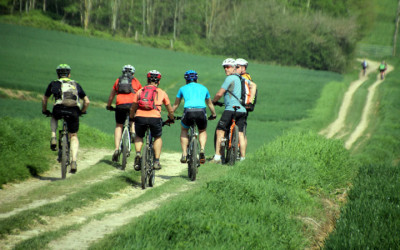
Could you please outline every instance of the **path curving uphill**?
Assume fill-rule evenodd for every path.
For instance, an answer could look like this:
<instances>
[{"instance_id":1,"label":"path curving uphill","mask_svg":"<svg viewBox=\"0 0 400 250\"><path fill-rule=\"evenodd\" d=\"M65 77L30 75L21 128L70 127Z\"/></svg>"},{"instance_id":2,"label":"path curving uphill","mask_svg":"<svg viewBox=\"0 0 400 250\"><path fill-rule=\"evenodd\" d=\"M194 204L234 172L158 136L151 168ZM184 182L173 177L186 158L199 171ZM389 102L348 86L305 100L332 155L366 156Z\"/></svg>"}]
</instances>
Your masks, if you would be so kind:
<instances>
[{"instance_id":1,"label":"path curving uphill","mask_svg":"<svg viewBox=\"0 0 400 250\"><path fill-rule=\"evenodd\" d=\"M348 89L344 95L343 101L339 110L337 119L333 122L326 128L319 133L329 138L340 138L342 134L348 133L348 131L345 131L345 120L349 112L349 110L353 100L353 97L357 90L365 81L369 79L369 75L375 76L373 73L377 71L380 63L375 61L367 60L369 66L368 66L365 77L360 72L360 78L350 84ZM368 126L369 118L371 114L373 101L374 96L377 88L385 79L381 80L379 73L376 76L376 80L368 89L368 94L366 98L366 102L363 109L360 122L357 126L354 131L350 132L350 136L345 142L345 148L350 149L355 142L362 136L365 130ZM393 66L389 65L386 74L393 70Z\"/></svg>"}]
</instances>

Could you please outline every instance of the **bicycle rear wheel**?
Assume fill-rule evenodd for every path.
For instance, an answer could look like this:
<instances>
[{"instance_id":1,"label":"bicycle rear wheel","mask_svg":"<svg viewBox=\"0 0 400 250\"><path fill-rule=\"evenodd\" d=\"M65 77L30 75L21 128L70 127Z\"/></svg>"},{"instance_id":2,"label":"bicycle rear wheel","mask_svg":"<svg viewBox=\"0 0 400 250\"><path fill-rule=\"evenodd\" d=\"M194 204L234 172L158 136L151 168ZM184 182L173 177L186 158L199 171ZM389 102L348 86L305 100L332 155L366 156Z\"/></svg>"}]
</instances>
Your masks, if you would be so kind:
<instances>
[{"instance_id":1,"label":"bicycle rear wheel","mask_svg":"<svg viewBox=\"0 0 400 250\"><path fill-rule=\"evenodd\" d=\"M62 149L61 158L61 173L62 179L66 179L67 167L69 161L69 157L68 150L69 150L68 145L68 134L66 133L62 135L61 142L61 151Z\"/></svg>"},{"instance_id":2,"label":"bicycle rear wheel","mask_svg":"<svg viewBox=\"0 0 400 250\"><path fill-rule=\"evenodd\" d=\"M146 189L147 185L148 173L148 168L151 166L148 166L148 159L147 161L148 155L148 149L146 145L145 144L144 149L142 154L141 163L141 183L142 189Z\"/></svg>"},{"instance_id":3,"label":"bicycle rear wheel","mask_svg":"<svg viewBox=\"0 0 400 250\"><path fill-rule=\"evenodd\" d=\"M129 152L129 134L127 133L123 133L122 138L122 164L121 169L124 170L125 170L127 162L127 160Z\"/></svg>"},{"instance_id":4,"label":"bicycle rear wheel","mask_svg":"<svg viewBox=\"0 0 400 250\"><path fill-rule=\"evenodd\" d=\"M235 126L232 132L231 139L231 145L228 150L227 156L228 164L232 166L233 164L234 166L239 150L238 142L239 143L238 137L239 131L237 126Z\"/></svg>"},{"instance_id":5,"label":"bicycle rear wheel","mask_svg":"<svg viewBox=\"0 0 400 250\"><path fill-rule=\"evenodd\" d=\"M190 181L194 181L196 180L197 172L197 168L199 163L198 154L198 146L197 142L195 138L192 138L191 143L191 153L188 166L189 178L192 180Z\"/></svg>"}]
</instances>

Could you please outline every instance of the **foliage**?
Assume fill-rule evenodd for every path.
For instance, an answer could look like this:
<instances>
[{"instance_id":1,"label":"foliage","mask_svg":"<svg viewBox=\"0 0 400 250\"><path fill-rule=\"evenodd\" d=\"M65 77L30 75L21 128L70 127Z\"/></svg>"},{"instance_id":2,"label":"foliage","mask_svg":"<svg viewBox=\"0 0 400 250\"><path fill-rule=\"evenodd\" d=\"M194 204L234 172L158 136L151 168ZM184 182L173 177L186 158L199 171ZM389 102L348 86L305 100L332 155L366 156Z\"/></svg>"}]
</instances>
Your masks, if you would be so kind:
<instances>
[{"instance_id":1,"label":"foliage","mask_svg":"<svg viewBox=\"0 0 400 250\"><path fill-rule=\"evenodd\" d=\"M172 49L182 51L193 50L205 53L233 55L263 61L272 61L287 65L299 65L311 68L343 72L353 54L356 39L371 25L373 9L370 4L364 4L362 0L341 1L313 1L308 6L306 1L263 1L257 0L239 1L235 0L225 1L216 0L134 1L125 0L108 2L103 0L95 1L91 0L82 2L73 0L60 3L50 2L45 5L41 2L24 5L23 1L9 3L10 12L18 11L22 19L33 14L40 8L45 15L57 21L50 25L48 18L41 18L46 28L65 30L65 24L83 28L84 32L104 36L105 32L119 40L126 39L140 43L163 48L171 48L171 41L177 45ZM38 18L31 24L38 25Z\"/></svg>"}]
</instances>

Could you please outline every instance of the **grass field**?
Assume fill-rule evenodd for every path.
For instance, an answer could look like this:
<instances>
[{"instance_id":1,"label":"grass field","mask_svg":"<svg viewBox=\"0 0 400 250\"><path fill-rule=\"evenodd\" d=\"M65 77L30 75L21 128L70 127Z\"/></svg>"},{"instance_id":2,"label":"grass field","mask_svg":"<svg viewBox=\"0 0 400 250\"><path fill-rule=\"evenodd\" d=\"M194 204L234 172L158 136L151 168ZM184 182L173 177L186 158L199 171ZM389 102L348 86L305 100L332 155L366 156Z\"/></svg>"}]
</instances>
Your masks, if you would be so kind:
<instances>
[{"instance_id":1,"label":"grass field","mask_svg":"<svg viewBox=\"0 0 400 250\"><path fill-rule=\"evenodd\" d=\"M251 63L248 70L259 87L258 105L249 118L249 154L246 161L233 168L208 164L200 169L199 175L203 177L196 182L194 192L189 192L121 228L92 247L93 249L118 248L231 248L301 249L321 246L315 237L324 225L331 224L335 217L327 217L327 213L337 212L338 208L326 206L328 201L341 205L337 198L353 183L348 198L334 232L326 242L326 249L381 248L387 249L399 247L397 233L400 229L398 219L399 196L398 189L399 140L399 73L395 70L380 88L372 128L361 138L362 142L356 152L346 151L341 140L327 140L316 133L335 118L343 94L354 74L344 76L332 73ZM137 77L143 82L145 72L156 67L163 75L162 85L172 100L183 80L183 72L191 67L199 72L200 80L209 88L212 96L225 78L221 65L222 57L205 57L150 48L12 25L0 24L0 32L7 35L0 42L0 75L0 87L21 89L42 93L50 80L55 76L54 69L62 60L73 67L73 78L82 83L91 100L103 102L107 99L111 86L124 64L131 63L137 68ZM33 223L43 223L41 216L56 216L84 206L91 202L104 199L137 181L138 173L132 171L82 188L82 177L91 180L112 170L103 160L93 168L87 169L63 182L51 182L51 192L43 192L46 198L57 196L70 186L73 194L67 194L66 202L58 202L22 212L8 219L0 220L0 236L14 230L23 230ZM7 143L19 137L11 129L23 130L26 123L32 124L24 135L31 136L40 151L48 146L48 139L39 139L45 136L48 119L41 117L39 102L0 98L0 125L9 128L2 131ZM91 107L87 116L83 117L82 144L87 145L96 137L96 145L112 145L113 115L102 108ZM56 231L45 232L22 243L17 247L43 249L47 242L81 226L76 224ZM185 179L176 177L166 185L152 190L126 206L160 195L166 191L175 192ZM165 128L164 149L168 151L179 151L179 128L176 124ZM10 152L19 153L2 140L0 144L1 157ZM364 88L358 93L354 106L357 111L362 108ZM106 134L96 131L89 136L88 132L93 126ZM209 140L216 124L210 122ZM399 60L390 60L396 68L400 67ZM25 202L24 198L35 195L28 192L19 202ZM356 123L359 118L355 114L350 123ZM207 154L213 154L209 143ZM22 166L26 171L26 163Z\"/></svg>"}]
</instances>

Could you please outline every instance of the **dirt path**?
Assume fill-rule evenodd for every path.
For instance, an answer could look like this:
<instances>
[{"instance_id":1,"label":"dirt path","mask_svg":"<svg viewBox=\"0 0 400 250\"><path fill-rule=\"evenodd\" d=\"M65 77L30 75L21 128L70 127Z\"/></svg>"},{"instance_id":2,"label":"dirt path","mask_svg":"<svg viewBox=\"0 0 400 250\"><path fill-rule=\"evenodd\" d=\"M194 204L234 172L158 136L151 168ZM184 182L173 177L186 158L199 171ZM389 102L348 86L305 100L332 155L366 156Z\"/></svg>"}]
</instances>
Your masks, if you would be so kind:
<instances>
[{"instance_id":1,"label":"dirt path","mask_svg":"<svg viewBox=\"0 0 400 250\"><path fill-rule=\"evenodd\" d=\"M345 146L348 150L353 144L363 133L367 127L369 118L371 111L372 104L376 89L384 80L380 80L379 74L374 74L376 73L380 63L368 60L367 59L368 65L366 76L364 76L360 73L359 79L351 83L349 87L344 96L338 115L337 119L333 122L324 130L320 131L320 134L324 135L328 138L339 138L346 133L345 128L345 120L349 110L352 100L354 94L357 90L365 81L369 79L369 75L377 78L376 82L368 88L368 93L365 105L363 109L361 121L356 128L351 134L349 138L345 141ZM388 65L388 69L386 74L393 70L392 66Z\"/></svg>"},{"instance_id":2,"label":"dirt path","mask_svg":"<svg viewBox=\"0 0 400 250\"><path fill-rule=\"evenodd\" d=\"M92 243L110 233L119 227L124 225L133 219L142 215L147 212L156 208L165 201L190 187L190 183L182 187L178 192L170 194L165 194L153 200L140 204L128 209L124 209L124 205L133 199L142 195L150 189L142 190L140 186L128 187L115 194L110 199L97 201L85 207L74 210L72 213L56 217L42 217L48 223L35 225L31 230L23 231L13 234L8 235L6 239L0 240L0 249L11 249L17 244L22 241L38 235L42 233L56 230L62 227L80 223L88 223L79 230L66 235L62 238L50 243L49 246L52 249L82 249L86 248ZM181 172L186 170L186 165L179 163L180 153L163 153L161 156L161 162L163 169L157 172L155 183L155 187L162 185L172 178L179 177ZM5 195L10 197L21 194L22 189L33 185L29 182L36 183L30 180L16 185L13 185L3 191ZM104 156L103 152L96 151L86 152L87 156L87 162L97 162ZM43 205L53 201L44 201L35 201L25 207L24 210ZM93 216L109 211L111 214L101 219L94 219L90 222L86 221ZM15 214L22 209L5 214L0 214L0 218L8 217L11 213ZM83 160L80 165L83 169ZM59 175L59 170L55 174ZM34 184L35 187L40 185ZM84 167L91 167L89 165Z\"/></svg>"}]
</instances>

